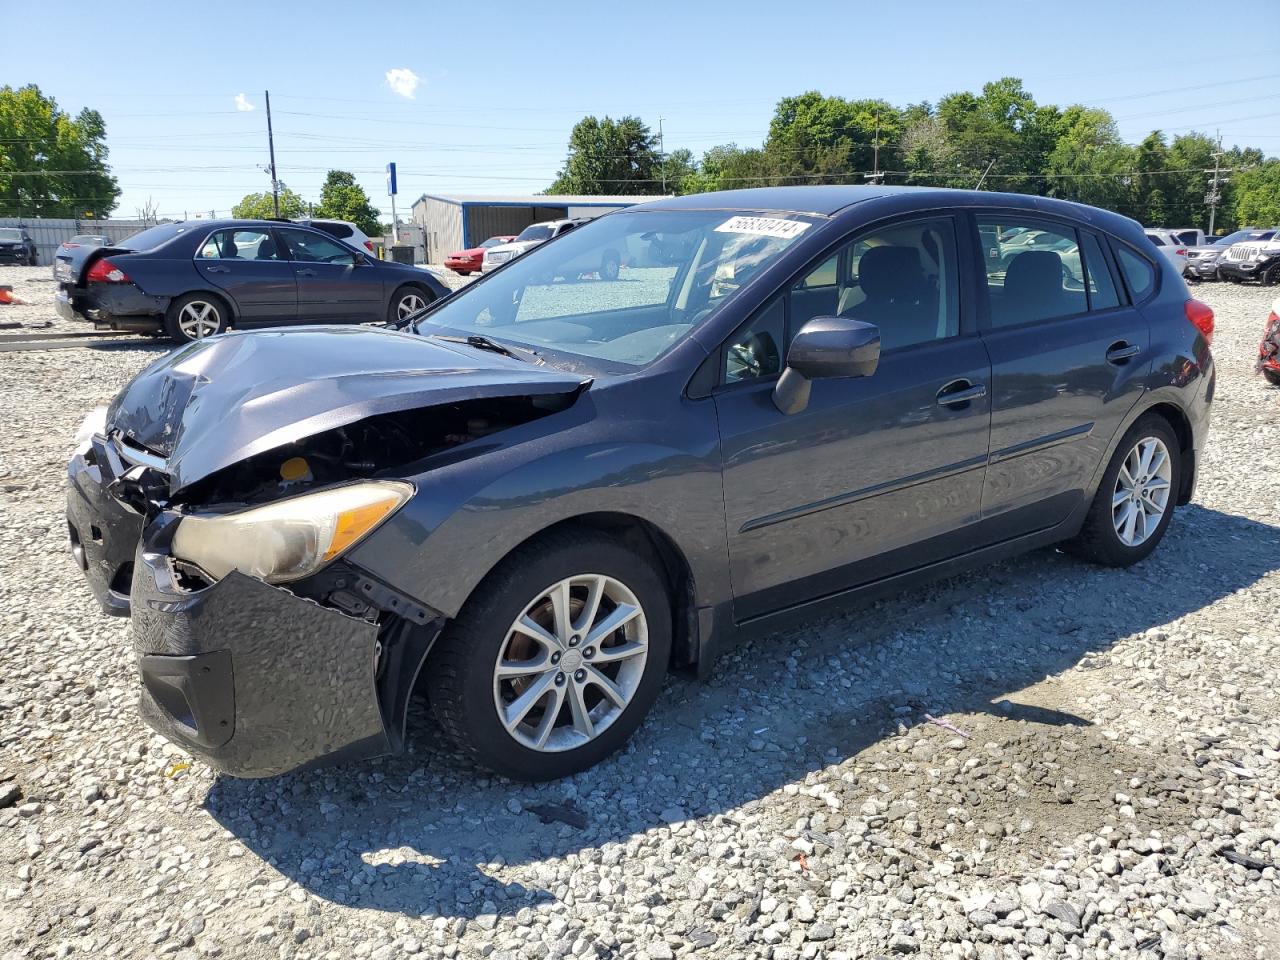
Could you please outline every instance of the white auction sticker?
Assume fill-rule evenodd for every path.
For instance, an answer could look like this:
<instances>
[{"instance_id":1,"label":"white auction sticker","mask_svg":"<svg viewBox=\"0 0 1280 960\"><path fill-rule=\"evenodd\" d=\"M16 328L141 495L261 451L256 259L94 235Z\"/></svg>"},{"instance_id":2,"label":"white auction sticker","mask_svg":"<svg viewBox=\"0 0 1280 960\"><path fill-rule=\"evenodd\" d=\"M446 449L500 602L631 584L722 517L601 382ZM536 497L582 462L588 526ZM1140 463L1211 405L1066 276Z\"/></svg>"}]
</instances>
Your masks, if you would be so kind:
<instances>
[{"instance_id":1,"label":"white auction sticker","mask_svg":"<svg viewBox=\"0 0 1280 960\"><path fill-rule=\"evenodd\" d=\"M716 232L736 233L790 239L797 237L812 225L808 223L777 218L746 216L735 216L715 228Z\"/></svg>"}]
</instances>

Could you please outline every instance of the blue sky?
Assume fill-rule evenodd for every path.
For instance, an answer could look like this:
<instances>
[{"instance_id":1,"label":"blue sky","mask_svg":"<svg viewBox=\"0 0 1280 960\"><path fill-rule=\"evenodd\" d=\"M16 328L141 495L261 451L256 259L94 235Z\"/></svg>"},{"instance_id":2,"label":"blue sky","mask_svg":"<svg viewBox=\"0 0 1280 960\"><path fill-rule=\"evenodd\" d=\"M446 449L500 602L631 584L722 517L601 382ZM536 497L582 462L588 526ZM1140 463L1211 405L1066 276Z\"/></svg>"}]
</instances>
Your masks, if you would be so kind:
<instances>
[{"instance_id":1,"label":"blue sky","mask_svg":"<svg viewBox=\"0 0 1280 960\"><path fill-rule=\"evenodd\" d=\"M900 105L971 88L1004 75L1019 76L1040 102L1083 103L1111 109L1126 140L1138 140L1152 129L1221 131L1227 145L1238 142L1280 154L1280 19L1264 16L1215 27L1213 5L1177 2L934 2L774 2L514 3L499 0L435 3L223 2L124 3L107 12L74 5L60 13L61 29L27 31L24 44L7 45L0 63L0 85L35 82L71 113L90 105L105 115L113 167L124 190L116 215L129 216L150 197L164 216L227 211L243 194L269 188L263 91L271 90L279 176L306 198L316 200L327 168L352 170L386 214L383 170L389 159L399 163L401 215L422 192L467 193L534 192L547 186L563 159L569 128L585 114L638 115L656 129L662 115L666 147L701 151L718 143L760 144L777 98L811 89L847 97L881 97ZM32 17L30 3L2 0L11 16ZM387 72L408 70L415 79L394 90Z\"/></svg>"}]
</instances>

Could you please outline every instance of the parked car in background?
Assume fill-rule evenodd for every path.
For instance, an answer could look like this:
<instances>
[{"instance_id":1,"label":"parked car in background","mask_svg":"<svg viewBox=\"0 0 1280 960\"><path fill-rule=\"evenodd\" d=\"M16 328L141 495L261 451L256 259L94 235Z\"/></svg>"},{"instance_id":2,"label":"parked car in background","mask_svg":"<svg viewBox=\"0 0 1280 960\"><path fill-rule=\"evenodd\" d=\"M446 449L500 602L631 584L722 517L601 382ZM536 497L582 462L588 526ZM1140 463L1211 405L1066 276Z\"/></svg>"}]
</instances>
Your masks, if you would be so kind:
<instances>
[{"instance_id":1,"label":"parked car in background","mask_svg":"<svg viewBox=\"0 0 1280 960\"><path fill-rule=\"evenodd\" d=\"M1187 245L1171 231L1162 229L1145 229L1144 233L1149 241L1158 248L1160 253L1173 264L1180 274L1185 270L1189 259Z\"/></svg>"},{"instance_id":2,"label":"parked car in background","mask_svg":"<svg viewBox=\"0 0 1280 960\"><path fill-rule=\"evenodd\" d=\"M376 250L374 242L353 223L346 221L327 219L302 218L291 221L296 223L322 231L348 244L358 250L370 254L375 254Z\"/></svg>"},{"instance_id":3,"label":"parked car in background","mask_svg":"<svg viewBox=\"0 0 1280 960\"><path fill-rule=\"evenodd\" d=\"M1258 369L1271 384L1280 387L1280 297L1277 297L1272 303L1259 349Z\"/></svg>"},{"instance_id":4,"label":"parked car in background","mask_svg":"<svg viewBox=\"0 0 1280 960\"><path fill-rule=\"evenodd\" d=\"M1204 245L1188 248L1188 264L1183 276L1192 281L1222 279L1218 270L1218 260L1234 243L1248 241L1269 240L1276 234L1276 230L1266 230L1255 228L1245 228L1222 237L1212 238Z\"/></svg>"},{"instance_id":5,"label":"parked car in background","mask_svg":"<svg viewBox=\"0 0 1280 960\"><path fill-rule=\"evenodd\" d=\"M1180 243L1188 247L1195 246L1203 246L1206 242L1206 235L1203 230L1196 228L1169 228L1169 230Z\"/></svg>"},{"instance_id":6,"label":"parked car in background","mask_svg":"<svg viewBox=\"0 0 1280 960\"><path fill-rule=\"evenodd\" d=\"M485 251L493 247L509 243L517 238L512 235L490 237L477 246L449 254L444 261L444 266L463 276L467 276L474 272L480 272Z\"/></svg>"},{"instance_id":7,"label":"parked car in background","mask_svg":"<svg viewBox=\"0 0 1280 960\"><path fill-rule=\"evenodd\" d=\"M34 240L23 227L12 228L6 227L0 227L0 263L7 262L20 265L35 266L38 262L38 254Z\"/></svg>"},{"instance_id":8,"label":"parked car in background","mask_svg":"<svg viewBox=\"0 0 1280 960\"><path fill-rule=\"evenodd\" d=\"M1222 278L1235 283L1256 280L1265 286L1280 284L1280 234L1273 230L1268 237L1246 240L1232 244L1218 259L1218 271Z\"/></svg>"},{"instance_id":9,"label":"parked car in background","mask_svg":"<svg viewBox=\"0 0 1280 960\"><path fill-rule=\"evenodd\" d=\"M72 248L54 299L58 315L112 329L165 334L180 342L202 339L234 327L241 328L309 323L351 323L404 320L449 291L433 275L412 266L377 260L315 229L277 221L227 220L160 224L112 246Z\"/></svg>"},{"instance_id":10,"label":"parked car in background","mask_svg":"<svg viewBox=\"0 0 1280 960\"><path fill-rule=\"evenodd\" d=\"M1100 565L1125 567L1149 556L1194 491L1214 397L1213 316L1128 218L1049 198L987 192L835 185L760 189L665 198L604 216L526 254L436 304L407 329L323 327L212 338L152 364L81 428L67 492L70 547L103 609L131 616L143 718L184 750L235 776L263 776L405 749L410 693L424 686L435 724L476 761L510 777L540 781L579 772L618 750L641 723L673 667L711 671L716 655L749 635L1057 541ZM1057 249L1026 248L1000 269L977 273L979 231L1050 233L1076 249L1087 283L1075 285ZM574 278L577 262L661 240L661 265L629 268L625 277Z\"/></svg>"},{"instance_id":11,"label":"parked car in background","mask_svg":"<svg viewBox=\"0 0 1280 960\"><path fill-rule=\"evenodd\" d=\"M51 269L55 280L60 279L71 260L71 251L79 247L100 247L110 244L110 238L102 235L76 235L65 241L56 249L53 263Z\"/></svg>"},{"instance_id":12,"label":"parked car in background","mask_svg":"<svg viewBox=\"0 0 1280 960\"><path fill-rule=\"evenodd\" d=\"M573 218L535 223L527 227L511 242L494 246L485 250L480 271L488 272L499 267L542 243L562 235L588 221L583 218Z\"/></svg>"}]
</instances>

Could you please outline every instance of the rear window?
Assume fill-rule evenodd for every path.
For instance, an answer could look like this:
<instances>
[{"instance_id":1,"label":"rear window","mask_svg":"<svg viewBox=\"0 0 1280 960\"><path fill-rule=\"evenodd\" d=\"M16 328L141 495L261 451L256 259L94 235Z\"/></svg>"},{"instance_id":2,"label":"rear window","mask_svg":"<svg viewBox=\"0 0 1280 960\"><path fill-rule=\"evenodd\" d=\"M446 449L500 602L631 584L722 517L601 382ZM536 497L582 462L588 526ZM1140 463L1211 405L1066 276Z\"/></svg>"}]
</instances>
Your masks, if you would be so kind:
<instances>
[{"instance_id":1,"label":"rear window","mask_svg":"<svg viewBox=\"0 0 1280 960\"><path fill-rule=\"evenodd\" d=\"M1152 291L1155 281L1155 271L1148 261L1125 245L1117 245L1117 261L1135 303L1142 300Z\"/></svg>"},{"instance_id":2,"label":"rear window","mask_svg":"<svg viewBox=\"0 0 1280 960\"><path fill-rule=\"evenodd\" d=\"M1164 240L1157 234L1151 233L1147 233L1146 236L1155 246L1162 246L1166 245Z\"/></svg>"},{"instance_id":3,"label":"rear window","mask_svg":"<svg viewBox=\"0 0 1280 960\"><path fill-rule=\"evenodd\" d=\"M340 239L345 239L351 237L353 233L352 229L344 224L338 223L331 223L313 222L313 226L331 235Z\"/></svg>"},{"instance_id":4,"label":"rear window","mask_svg":"<svg viewBox=\"0 0 1280 960\"><path fill-rule=\"evenodd\" d=\"M127 238L118 245L134 251L149 251L155 249L191 229L191 226L183 222L178 223L160 224L142 231Z\"/></svg>"}]
</instances>

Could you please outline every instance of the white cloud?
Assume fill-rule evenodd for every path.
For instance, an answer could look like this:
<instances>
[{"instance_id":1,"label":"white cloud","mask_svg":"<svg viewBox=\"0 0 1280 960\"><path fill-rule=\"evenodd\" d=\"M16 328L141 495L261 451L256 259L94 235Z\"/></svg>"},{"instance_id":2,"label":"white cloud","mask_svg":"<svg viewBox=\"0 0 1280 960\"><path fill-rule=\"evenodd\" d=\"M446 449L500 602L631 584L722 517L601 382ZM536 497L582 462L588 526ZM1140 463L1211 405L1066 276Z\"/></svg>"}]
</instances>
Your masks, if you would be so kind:
<instances>
[{"instance_id":1,"label":"white cloud","mask_svg":"<svg viewBox=\"0 0 1280 960\"><path fill-rule=\"evenodd\" d=\"M420 79L411 69L402 67L389 70L385 75L388 86L397 94L409 99L414 98Z\"/></svg>"},{"instance_id":2,"label":"white cloud","mask_svg":"<svg viewBox=\"0 0 1280 960\"><path fill-rule=\"evenodd\" d=\"M235 96L234 100L237 110L243 112L253 111L256 107L249 101L244 93L240 93Z\"/></svg>"}]
</instances>

